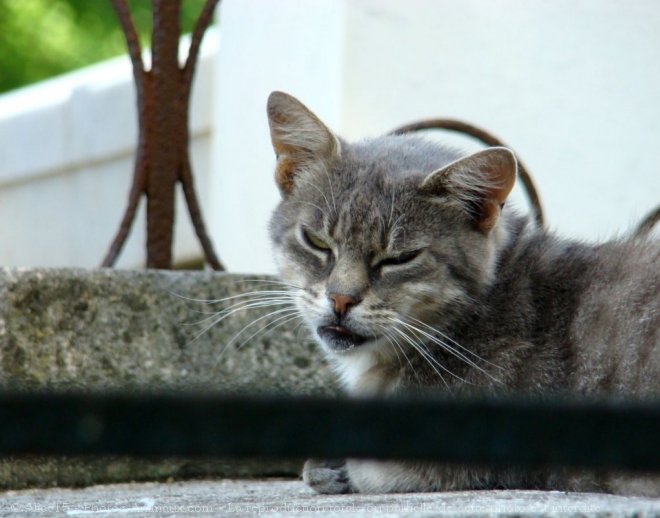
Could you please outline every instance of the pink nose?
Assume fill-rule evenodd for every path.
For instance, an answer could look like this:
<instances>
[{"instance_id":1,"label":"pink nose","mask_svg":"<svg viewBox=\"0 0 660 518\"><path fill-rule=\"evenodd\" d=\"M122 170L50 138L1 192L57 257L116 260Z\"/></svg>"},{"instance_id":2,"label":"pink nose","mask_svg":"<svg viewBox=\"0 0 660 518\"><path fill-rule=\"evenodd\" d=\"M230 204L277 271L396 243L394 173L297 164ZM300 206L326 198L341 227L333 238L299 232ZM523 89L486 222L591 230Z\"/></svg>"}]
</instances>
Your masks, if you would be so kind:
<instances>
[{"instance_id":1,"label":"pink nose","mask_svg":"<svg viewBox=\"0 0 660 518\"><path fill-rule=\"evenodd\" d=\"M342 316L346 314L350 308L358 303L358 300L354 297L350 295L338 294L332 293L328 296L333 303L333 308L336 314Z\"/></svg>"}]
</instances>

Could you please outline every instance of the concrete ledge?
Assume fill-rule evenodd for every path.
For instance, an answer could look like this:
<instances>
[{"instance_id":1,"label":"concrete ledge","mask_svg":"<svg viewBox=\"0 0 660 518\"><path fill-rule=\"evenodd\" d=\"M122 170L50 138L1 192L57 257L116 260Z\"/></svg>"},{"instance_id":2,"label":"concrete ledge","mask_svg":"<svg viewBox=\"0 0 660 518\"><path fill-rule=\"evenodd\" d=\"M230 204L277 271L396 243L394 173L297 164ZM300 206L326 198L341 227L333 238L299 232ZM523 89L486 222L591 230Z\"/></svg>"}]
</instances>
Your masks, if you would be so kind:
<instances>
[{"instance_id":1,"label":"concrete ledge","mask_svg":"<svg viewBox=\"0 0 660 518\"><path fill-rule=\"evenodd\" d=\"M129 57L125 55L42 82L0 95L0 233L3 245L0 249L0 264L8 266L60 266L95 267L106 252L119 224L132 180L138 132L134 82ZM208 185L211 178L213 115L209 108L217 97L214 76L219 43L219 30L211 26L203 38L192 88L190 117L190 155L202 212L208 216L211 200ZM199 244L189 219L185 217L175 220L174 260L180 264L201 255ZM145 224L135 224L118 261L120 267L140 268L145 262ZM188 213L183 194L179 189L176 196L176 214ZM191 37L182 37L180 47L182 56L187 56ZM145 204L141 204L136 221L145 221ZM145 51L143 58L149 67L150 52Z\"/></svg>"},{"instance_id":2,"label":"concrete ledge","mask_svg":"<svg viewBox=\"0 0 660 518\"><path fill-rule=\"evenodd\" d=\"M320 516L381 517L516 517L527 518L579 516L605 518L626 517L645 518L657 517L660 513L660 501L651 499L587 493L573 493L530 491L467 491L463 492L369 495L316 495L300 481L224 480L220 481L198 481L163 484L128 484L92 487L81 490L41 490L13 491L4 495L8 497L0 505L0 518L41 514L52 516L92 515L102 517L123 516L141 513L159 517L192 516L230 516L313 517Z\"/></svg>"},{"instance_id":3,"label":"concrete ledge","mask_svg":"<svg viewBox=\"0 0 660 518\"><path fill-rule=\"evenodd\" d=\"M280 289L267 277L243 276L201 272L141 272L106 270L0 270L0 384L14 389L101 390L203 389L237 393L287 393L328 395L338 392L333 377L314 344L307 342L295 325L285 325L272 334L258 334L239 348L240 339L221 355L222 346L253 321L266 315L268 308L238 311L194 340L201 325L186 326L208 316L197 312L221 309L181 298L210 299L233 297L250 290ZM157 461L96 457L92 458L32 458L0 459L0 518L36 514L52 516L114 516L148 512L150 516L188 516L207 514L218 516L317 516L321 513L346 516L580 516L587 517L660 516L660 500L603 495L524 491L499 491L396 495L316 495L300 481L230 480L104 485L80 489L15 489L54 486L83 486L132 481L167 481L195 478L240 478L266 476L298 476L302 462L284 462L166 459ZM273 322L277 315L266 318L259 323ZM246 338L257 330L247 327Z\"/></svg>"},{"instance_id":4,"label":"concrete ledge","mask_svg":"<svg viewBox=\"0 0 660 518\"><path fill-rule=\"evenodd\" d=\"M278 328L275 333L258 333L245 343L241 343L278 316L265 317L266 313L283 307L257 308L236 312L195 339L205 325L195 323L210 316L206 312L215 311L246 299L237 297L224 304L208 305L182 298L209 300L236 296L247 291L280 289L268 277L231 275L208 272L179 272L52 269L34 270L0 269L0 384L7 388L22 390L54 389L59 390L153 390L164 389L209 390L237 393L333 394L337 391L332 375L315 347L295 323ZM50 459L0 459L0 488L60 485L74 486L135 480L161 480L172 477L298 475L301 462L202 462L178 459L149 462L132 459ZM221 355L223 348L244 328L244 333ZM256 325L246 328L251 322L263 317Z\"/></svg>"}]
</instances>

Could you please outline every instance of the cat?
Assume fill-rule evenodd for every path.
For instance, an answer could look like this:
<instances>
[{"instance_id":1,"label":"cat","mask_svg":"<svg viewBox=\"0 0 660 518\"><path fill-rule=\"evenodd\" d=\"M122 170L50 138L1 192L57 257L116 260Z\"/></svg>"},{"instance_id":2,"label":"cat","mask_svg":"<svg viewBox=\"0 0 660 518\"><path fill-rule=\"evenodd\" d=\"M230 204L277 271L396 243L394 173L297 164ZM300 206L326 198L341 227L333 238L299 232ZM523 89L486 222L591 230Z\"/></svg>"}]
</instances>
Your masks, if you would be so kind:
<instances>
[{"instance_id":1,"label":"cat","mask_svg":"<svg viewBox=\"0 0 660 518\"><path fill-rule=\"evenodd\" d=\"M467 156L459 151L412 135L384 136L350 144L337 136L297 99L282 92L272 92L266 105L272 142L276 155L275 180L282 196L270 222L270 234L279 275L291 288L301 315L349 393L355 396L395 396L399 394L494 394L616 396L640 399L660 395L660 246L657 240L631 238L595 245L559 239L504 205L518 173L516 156L504 147L488 148ZM370 493L503 488L526 488L660 494L660 479L572 472L558 470L533 472L450 466L432 463L347 460L343 462L308 460L302 478L319 493Z\"/></svg>"}]
</instances>

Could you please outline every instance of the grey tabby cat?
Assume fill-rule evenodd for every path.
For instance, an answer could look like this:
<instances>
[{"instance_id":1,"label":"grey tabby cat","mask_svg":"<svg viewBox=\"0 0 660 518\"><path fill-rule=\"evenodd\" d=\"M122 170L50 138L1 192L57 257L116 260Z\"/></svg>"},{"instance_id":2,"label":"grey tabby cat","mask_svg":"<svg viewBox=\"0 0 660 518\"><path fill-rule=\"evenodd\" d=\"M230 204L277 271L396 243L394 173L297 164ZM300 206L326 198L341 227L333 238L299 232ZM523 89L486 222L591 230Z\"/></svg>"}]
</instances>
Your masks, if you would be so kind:
<instances>
[{"instance_id":1,"label":"grey tabby cat","mask_svg":"<svg viewBox=\"0 0 660 518\"><path fill-rule=\"evenodd\" d=\"M334 135L309 109L288 94L273 92L267 103L273 147L277 155L276 180L283 197L271 220L270 230L281 278L292 287L301 314L350 394L361 396L438 391L449 394L488 393L611 395L642 398L660 394L660 246L651 239L622 240L595 246L557 239L503 206L518 172L515 156L505 148L490 148L469 156L414 136L387 136L350 144ZM476 488L536 488L660 494L660 480L559 471L533 472L449 466L427 463L349 461L338 463L309 460L302 478L320 493L437 491Z\"/></svg>"}]
</instances>

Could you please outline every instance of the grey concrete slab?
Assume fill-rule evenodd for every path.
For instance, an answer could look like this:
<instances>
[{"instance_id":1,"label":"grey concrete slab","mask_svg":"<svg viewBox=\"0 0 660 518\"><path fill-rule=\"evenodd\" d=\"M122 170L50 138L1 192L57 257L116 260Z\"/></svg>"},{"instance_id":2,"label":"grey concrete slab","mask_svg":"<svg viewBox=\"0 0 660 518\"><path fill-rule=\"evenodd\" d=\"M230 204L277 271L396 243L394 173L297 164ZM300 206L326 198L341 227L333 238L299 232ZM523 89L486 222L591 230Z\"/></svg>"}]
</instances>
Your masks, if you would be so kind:
<instances>
[{"instance_id":1,"label":"grey concrete slab","mask_svg":"<svg viewBox=\"0 0 660 518\"><path fill-rule=\"evenodd\" d=\"M136 516L177 517L189 516L250 517L254 516L289 517L337 516L342 517L534 517L628 517L643 518L660 516L660 500L602 494L529 491L472 491L441 493L423 493L380 495L316 495L299 480L219 480L162 483L119 484L76 489L24 490L0 493L0 518L35 516L97 517Z\"/></svg>"},{"instance_id":2,"label":"grey concrete slab","mask_svg":"<svg viewBox=\"0 0 660 518\"><path fill-rule=\"evenodd\" d=\"M297 319L275 321L278 317L292 314L273 313L285 308L280 292L283 288L267 276L245 276L208 272L190 272L53 269L0 269L0 384L21 389L75 389L84 390L133 389L210 389L234 393L269 393L326 394L336 389L333 377L316 347L301 330ZM222 320L219 311L232 307L230 314Z\"/></svg>"},{"instance_id":3,"label":"grey concrete slab","mask_svg":"<svg viewBox=\"0 0 660 518\"><path fill-rule=\"evenodd\" d=\"M275 312L281 310L281 286L267 276L246 276L207 272L187 272L56 269L0 269L0 385L18 390L207 390L231 393L333 394L338 388L318 349L307 339L295 319L276 321L284 314ZM301 462L271 462L195 461L176 459L149 462L123 458L82 460L58 458L0 459L0 488L64 485L74 486L134 480L217 476L234 477L299 474ZM221 321L219 311L231 307L231 313Z\"/></svg>"},{"instance_id":4,"label":"grey concrete slab","mask_svg":"<svg viewBox=\"0 0 660 518\"><path fill-rule=\"evenodd\" d=\"M281 287L266 277L228 275L208 272L183 272L92 270L32 270L0 269L0 384L19 390L121 390L201 389L237 393L281 393L326 395L337 393L336 382L316 347L304 338L295 321L278 321L280 306L265 307L265 298ZM280 462L167 459L155 461L121 458L50 458L0 459L0 489L59 486L92 486L82 489L33 489L0 493L0 516L130 516L136 514L162 516L260 516L316 516L320 514L343 516L660 516L660 504L657 500L595 495L510 491L396 495L316 496L299 481L234 480L230 478L271 475L297 475L301 462ZM225 477L229 480L105 485L94 484L133 481L181 479L195 477ZM238 302L230 316L200 334L218 311ZM251 299L255 307L239 309L250 301L241 295L247 291L263 292ZM273 327L285 322L271 334L257 332L257 328L270 322ZM191 299L226 299L222 304L204 304Z\"/></svg>"}]
</instances>

